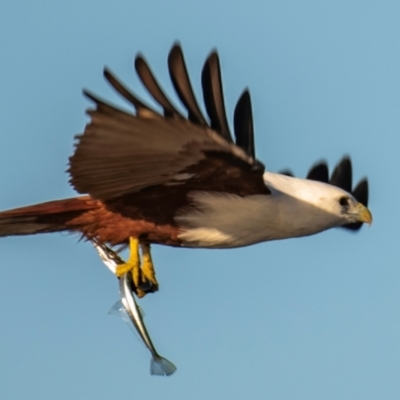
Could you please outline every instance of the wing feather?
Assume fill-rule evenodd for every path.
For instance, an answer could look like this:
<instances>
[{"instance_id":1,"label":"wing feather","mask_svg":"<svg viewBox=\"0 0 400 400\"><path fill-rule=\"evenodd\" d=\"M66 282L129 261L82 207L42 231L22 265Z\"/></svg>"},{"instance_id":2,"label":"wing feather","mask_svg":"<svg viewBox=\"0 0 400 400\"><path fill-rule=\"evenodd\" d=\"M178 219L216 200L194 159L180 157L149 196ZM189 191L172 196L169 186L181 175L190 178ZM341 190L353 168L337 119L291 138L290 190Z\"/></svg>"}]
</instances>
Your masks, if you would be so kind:
<instances>
[{"instance_id":1,"label":"wing feather","mask_svg":"<svg viewBox=\"0 0 400 400\"><path fill-rule=\"evenodd\" d=\"M91 96L98 108L88 111L92 121L86 126L84 134L77 136L78 141L74 155L70 159L70 182L79 193L88 193L96 199L106 200L137 192L149 186L166 184L174 181L175 176L184 173L193 174L193 179L203 184L198 189L206 190L237 186L237 191L241 191L240 170L244 178L250 172L255 183L250 191L263 192L262 173L263 169L239 147L227 142L220 136L208 128L196 125L188 121L160 118L141 118L117 109ZM217 167L225 171L224 179L218 178L218 186L212 182L212 173L205 181L201 175ZM235 177L229 176L233 168L236 172Z\"/></svg>"},{"instance_id":2,"label":"wing feather","mask_svg":"<svg viewBox=\"0 0 400 400\"><path fill-rule=\"evenodd\" d=\"M153 109L147 105L135 95L128 90L111 72L109 69L105 68L103 72L104 77L117 92L129 102L133 105L138 115L145 117L160 117L159 113L158 113ZM87 91L85 93L87 96Z\"/></svg>"},{"instance_id":3,"label":"wing feather","mask_svg":"<svg viewBox=\"0 0 400 400\"><path fill-rule=\"evenodd\" d=\"M240 147L246 151L251 157L255 158L255 152L254 133L252 111L251 100L249 91L246 89L242 94L237 103L234 113L234 128L236 140L236 145Z\"/></svg>"},{"instance_id":4,"label":"wing feather","mask_svg":"<svg viewBox=\"0 0 400 400\"><path fill-rule=\"evenodd\" d=\"M211 128L220 133L229 143L232 139L226 116L220 70L219 59L217 54L214 50L205 62L202 72L202 81L203 95L206 108L210 121Z\"/></svg>"},{"instance_id":5,"label":"wing feather","mask_svg":"<svg viewBox=\"0 0 400 400\"><path fill-rule=\"evenodd\" d=\"M333 172L329 183L342 189L350 193L352 189L352 166L351 161L349 157L344 157L335 168Z\"/></svg>"},{"instance_id":6,"label":"wing feather","mask_svg":"<svg viewBox=\"0 0 400 400\"><path fill-rule=\"evenodd\" d=\"M201 112L192 90L181 48L177 43L170 52L168 61L171 78L176 91L188 111L188 119L184 118L167 97L155 78L143 56L136 56L135 67L140 79L150 94L163 109L164 115L159 114L128 90L107 68L103 75L116 91L135 107L136 115L123 111L85 90L85 95L95 103L95 108L87 110L90 120L82 135L78 135L75 152L70 158L70 182L78 192L90 194L94 198L107 202L123 197L127 198L144 190L150 198L156 198L169 186L168 192L178 194L184 199L186 191L194 190L225 191L242 195L270 193L262 178L264 166L253 157L254 151L250 96L246 90L246 102L242 97L237 108L241 111L235 117L238 145L232 143L226 118L218 57L213 51L204 66L202 79L206 108L210 116L211 124L207 123ZM238 122L238 115L243 118L243 123Z\"/></svg>"},{"instance_id":7,"label":"wing feather","mask_svg":"<svg viewBox=\"0 0 400 400\"><path fill-rule=\"evenodd\" d=\"M158 83L146 61L142 55L138 55L135 60L135 68L137 73L143 84L149 92L156 102L158 102L163 108L165 117L176 117L184 119L183 115L179 112L165 94Z\"/></svg>"},{"instance_id":8,"label":"wing feather","mask_svg":"<svg viewBox=\"0 0 400 400\"><path fill-rule=\"evenodd\" d=\"M327 162L322 161L311 168L307 175L307 179L318 181L325 183L329 183L329 174L328 167L326 163Z\"/></svg>"},{"instance_id":9,"label":"wing feather","mask_svg":"<svg viewBox=\"0 0 400 400\"><path fill-rule=\"evenodd\" d=\"M181 101L188 111L188 119L195 123L203 126L207 126L207 122L202 113L194 95L187 71L182 50L179 44L175 44L170 51L168 59L168 63L170 75L173 85Z\"/></svg>"}]
</instances>

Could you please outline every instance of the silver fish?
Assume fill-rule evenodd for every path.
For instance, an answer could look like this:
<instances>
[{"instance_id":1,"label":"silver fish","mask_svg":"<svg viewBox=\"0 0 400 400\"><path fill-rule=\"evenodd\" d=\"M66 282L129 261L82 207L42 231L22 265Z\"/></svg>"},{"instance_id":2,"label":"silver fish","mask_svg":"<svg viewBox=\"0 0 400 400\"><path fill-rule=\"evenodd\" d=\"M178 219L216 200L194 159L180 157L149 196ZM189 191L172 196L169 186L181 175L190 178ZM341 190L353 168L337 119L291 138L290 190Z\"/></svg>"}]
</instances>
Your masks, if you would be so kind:
<instances>
[{"instance_id":1,"label":"silver fish","mask_svg":"<svg viewBox=\"0 0 400 400\"><path fill-rule=\"evenodd\" d=\"M150 371L152 375L170 376L176 371L176 366L168 360L158 354L152 342L142 318L142 314L133 294L133 285L130 273L126 273L120 277L119 282L121 301L116 304L113 309L118 311L123 320L128 323L131 322L142 340L151 353L152 357L150 367ZM114 273L117 265L123 263L122 259L113 251L106 246L92 241L100 256L105 265Z\"/></svg>"}]
</instances>

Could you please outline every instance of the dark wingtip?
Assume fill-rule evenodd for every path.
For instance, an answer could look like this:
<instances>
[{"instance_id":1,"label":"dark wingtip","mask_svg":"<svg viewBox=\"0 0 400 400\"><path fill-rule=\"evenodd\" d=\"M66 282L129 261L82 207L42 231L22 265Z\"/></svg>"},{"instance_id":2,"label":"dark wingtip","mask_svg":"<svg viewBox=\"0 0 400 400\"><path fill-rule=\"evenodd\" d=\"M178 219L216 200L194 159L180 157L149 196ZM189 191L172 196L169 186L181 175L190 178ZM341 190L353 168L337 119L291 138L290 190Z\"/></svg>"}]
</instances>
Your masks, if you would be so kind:
<instances>
[{"instance_id":1,"label":"dark wingtip","mask_svg":"<svg viewBox=\"0 0 400 400\"><path fill-rule=\"evenodd\" d=\"M284 171L280 171L279 174L291 177L294 177L294 174L289 170L282 170Z\"/></svg>"},{"instance_id":2,"label":"dark wingtip","mask_svg":"<svg viewBox=\"0 0 400 400\"><path fill-rule=\"evenodd\" d=\"M341 227L350 231L357 232L362 227L363 223L362 222L358 222L356 223L355 223L343 225Z\"/></svg>"},{"instance_id":3,"label":"dark wingtip","mask_svg":"<svg viewBox=\"0 0 400 400\"><path fill-rule=\"evenodd\" d=\"M142 101L123 84L106 66L103 71L103 74L105 78L113 88L118 93L134 106L134 107L138 113L142 112L146 112L154 116L158 116L159 114L149 106Z\"/></svg>"},{"instance_id":4,"label":"dark wingtip","mask_svg":"<svg viewBox=\"0 0 400 400\"><path fill-rule=\"evenodd\" d=\"M142 83L146 89L153 98L163 109L165 117L173 117L184 118L183 116L176 108L169 99L161 87L153 73L148 63L144 57L139 52L135 59L134 65L137 74Z\"/></svg>"},{"instance_id":5,"label":"dark wingtip","mask_svg":"<svg viewBox=\"0 0 400 400\"><path fill-rule=\"evenodd\" d=\"M168 62L171 62L177 58L175 57L183 57L183 52L182 47L179 41L175 41L177 42L174 42L169 53L168 58Z\"/></svg>"},{"instance_id":6,"label":"dark wingtip","mask_svg":"<svg viewBox=\"0 0 400 400\"><path fill-rule=\"evenodd\" d=\"M367 178L363 178L357 185L355 189L354 189L352 193L356 200L363 204L363 205L367 207L368 206L369 194L369 187Z\"/></svg>"},{"instance_id":7,"label":"dark wingtip","mask_svg":"<svg viewBox=\"0 0 400 400\"><path fill-rule=\"evenodd\" d=\"M321 161L313 166L309 171L307 175L306 179L318 181L325 183L329 183L329 173L327 164L325 161Z\"/></svg>"},{"instance_id":8,"label":"dark wingtip","mask_svg":"<svg viewBox=\"0 0 400 400\"><path fill-rule=\"evenodd\" d=\"M171 79L175 90L179 98L187 110L188 112L188 119L192 122L202 126L207 126L208 124L201 111L194 94L187 70L182 49L179 43L175 43L170 50L168 57L168 67Z\"/></svg>"},{"instance_id":9,"label":"dark wingtip","mask_svg":"<svg viewBox=\"0 0 400 400\"><path fill-rule=\"evenodd\" d=\"M182 47L181 42L179 40L175 40L172 45L171 48L170 52L171 50L172 52L172 49L176 47L181 49Z\"/></svg>"},{"instance_id":10,"label":"dark wingtip","mask_svg":"<svg viewBox=\"0 0 400 400\"><path fill-rule=\"evenodd\" d=\"M142 64L146 62L145 58L143 54L139 52L139 53L136 54L134 62L135 69L136 69Z\"/></svg>"},{"instance_id":11,"label":"dark wingtip","mask_svg":"<svg viewBox=\"0 0 400 400\"><path fill-rule=\"evenodd\" d=\"M113 85L113 83L118 80L117 79L111 70L111 69L106 66L103 69L103 77L108 81L106 82L110 83L112 87Z\"/></svg>"},{"instance_id":12,"label":"dark wingtip","mask_svg":"<svg viewBox=\"0 0 400 400\"><path fill-rule=\"evenodd\" d=\"M201 79L204 103L210 122L210 127L220 134L223 138L229 142L232 142L232 140L226 115L220 65L218 53L216 51L212 51L206 60L203 67L201 75Z\"/></svg>"},{"instance_id":13,"label":"dark wingtip","mask_svg":"<svg viewBox=\"0 0 400 400\"><path fill-rule=\"evenodd\" d=\"M144 54L140 51L138 51L135 56L135 62L136 60L136 59L140 58L145 59L145 58Z\"/></svg>"},{"instance_id":14,"label":"dark wingtip","mask_svg":"<svg viewBox=\"0 0 400 400\"><path fill-rule=\"evenodd\" d=\"M334 169L332 176L329 183L351 193L352 188L352 166L350 158L351 157L345 156Z\"/></svg>"},{"instance_id":15,"label":"dark wingtip","mask_svg":"<svg viewBox=\"0 0 400 400\"><path fill-rule=\"evenodd\" d=\"M83 89L82 91L83 95L92 101L96 103L98 103L100 100L97 96L87 89Z\"/></svg>"},{"instance_id":16,"label":"dark wingtip","mask_svg":"<svg viewBox=\"0 0 400 400\"><path fill-rule=\"evenodd\" d=\"M236 144L243 149L255 159L255 154L254 131L251 100L250 94L248 89L245 89L238 101L235 108L234 113L234 129L236 140Z\"/></svg>"}]
</instances>

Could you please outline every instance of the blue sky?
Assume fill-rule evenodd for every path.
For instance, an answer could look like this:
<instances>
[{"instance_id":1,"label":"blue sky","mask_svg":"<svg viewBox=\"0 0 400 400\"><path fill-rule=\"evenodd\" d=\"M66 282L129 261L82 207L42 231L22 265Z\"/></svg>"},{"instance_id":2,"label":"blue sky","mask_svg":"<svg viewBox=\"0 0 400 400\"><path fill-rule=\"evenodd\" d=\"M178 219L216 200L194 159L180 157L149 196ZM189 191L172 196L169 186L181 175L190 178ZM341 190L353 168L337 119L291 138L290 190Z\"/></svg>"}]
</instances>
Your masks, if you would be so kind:
<instances>
[{"instance_id":1,"label":"blue sky","mask_svg":"<svg viewBox=\"0 0 400 400\"><path fill-rule=\"evenodd\" d=\"M169 379L149 376L149 353L119 319L106 314L118 297L117 281L102 264L89 243L78 242L74 235L58 234L0 239L0 302L0 399L108 399L112 398L215 399L398 399L400 394L400 299L398 181L400 137L400 3L393 1L191 1L17 1L3 0L0 4L0 136L0 210L74 195L65 170L73 148L73 136L83 130L88 102L80 93L83 87L121 104L102 78L104 64L146 99L146 95L133 72L133 58L138 51L144 53L162 84L171 92L165 60L173 42L180 39L195 89L200 94L200 73L203 61L214 46L220 54L228 114L231 120L235 103L245 86L251 90L258 156L272 172L289 168L302 177L314 162L326 158L331 168L347 153L352 157L355 179L368 176L370 184L370 207L375 218L372 227L353 234L337 229L313 237L266 243L242 249L220 251L153 248L161 291L142 300L147 325L157 349L179 367L177 373Z\"/></svg>"}]
</instances>

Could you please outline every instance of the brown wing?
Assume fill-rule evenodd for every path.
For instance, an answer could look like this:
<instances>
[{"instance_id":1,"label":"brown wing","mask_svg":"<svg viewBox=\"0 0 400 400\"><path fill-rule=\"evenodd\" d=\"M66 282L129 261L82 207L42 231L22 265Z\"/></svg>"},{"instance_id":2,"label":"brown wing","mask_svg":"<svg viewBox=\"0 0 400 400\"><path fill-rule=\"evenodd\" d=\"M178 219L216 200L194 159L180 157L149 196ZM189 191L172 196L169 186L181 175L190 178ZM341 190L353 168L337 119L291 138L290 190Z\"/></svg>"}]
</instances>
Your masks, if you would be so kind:
<instances>
[{"instance_id":1,"label":"brown wing","mask_svg":"<svg viewBox=\"0 0 400 400\"><path fill-rule=\"evenodd\" d=\"M222 191L243 195L270 193L262 178L264 166L253 158L254 150L249 144L254 139L243 140L243 136L253 136L252 123L237 124L239 132L234 133L244 144L242 148L226 139L230 135L225 118L219 68L219 63L215 61L216 53L212 53L213 68L218 68L217 73L210 73L202 80L207 111L212 114L212 127L204 122L191 88L180 47L176 44L170 52L170 73L179 96L187 109L189 119L185 119L165 96L141 55L137 58L136 65L140 77L152 96L164 108L164 115L159 114L133 95L107 70L104 75L118 92L132 103L136 110L136 115L122 111L90 94L86 93L95 103L96 107L88 112L91 119L83 134L77 137L76 151L70 159L70 181L79 193L89 193L92 197L116 206L117 210L124 207L127 199L131 202L137 199L142 209L145 203L154 210L157 204L186 198L186 193L193 190ZM241 112L246 119L251 121L251 108L246 104Z\"/></svg>"}]
</instances>

